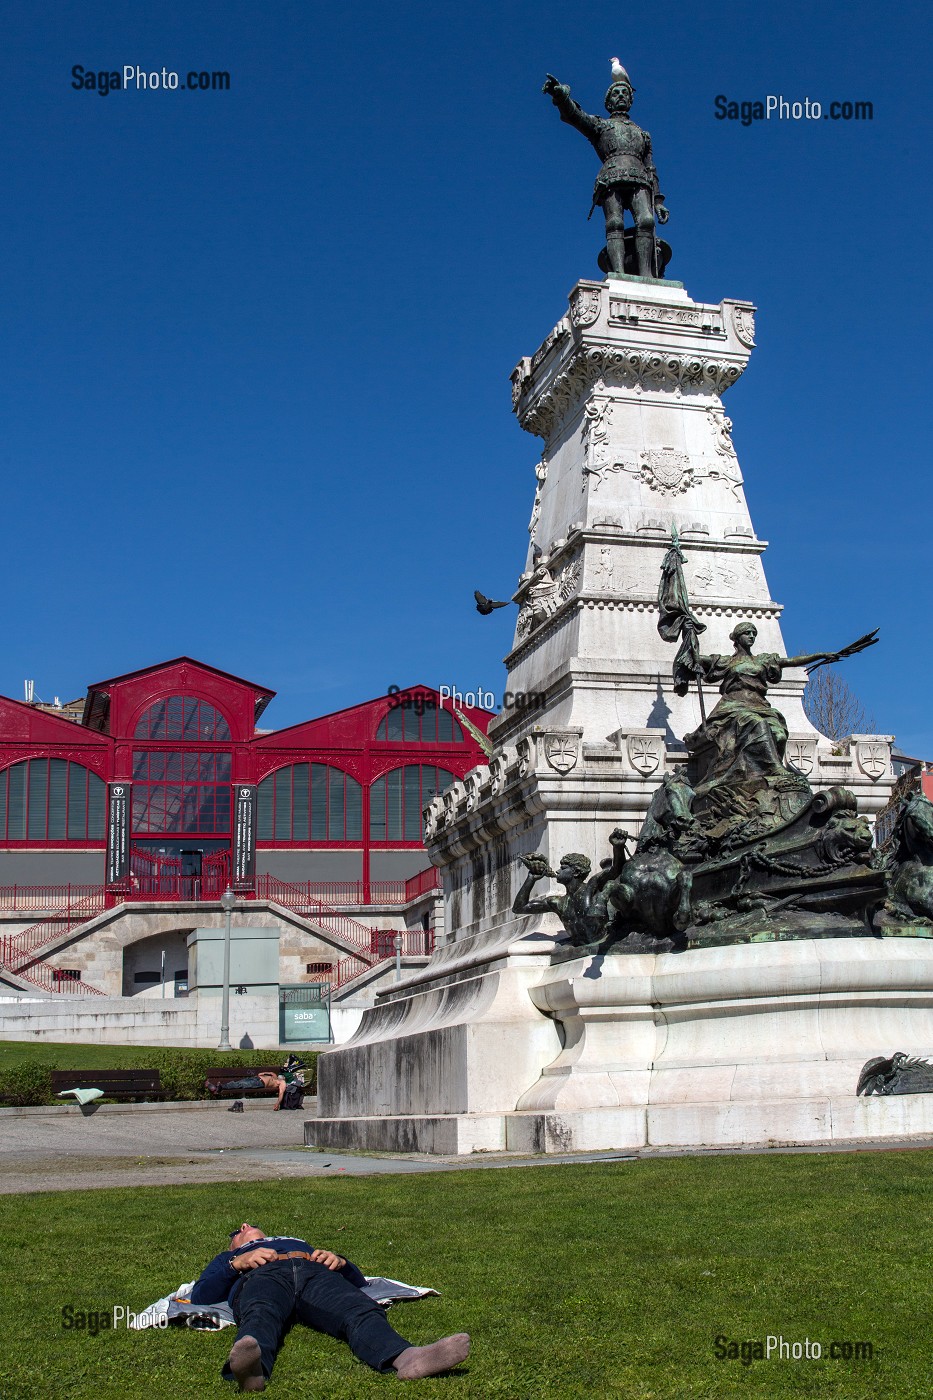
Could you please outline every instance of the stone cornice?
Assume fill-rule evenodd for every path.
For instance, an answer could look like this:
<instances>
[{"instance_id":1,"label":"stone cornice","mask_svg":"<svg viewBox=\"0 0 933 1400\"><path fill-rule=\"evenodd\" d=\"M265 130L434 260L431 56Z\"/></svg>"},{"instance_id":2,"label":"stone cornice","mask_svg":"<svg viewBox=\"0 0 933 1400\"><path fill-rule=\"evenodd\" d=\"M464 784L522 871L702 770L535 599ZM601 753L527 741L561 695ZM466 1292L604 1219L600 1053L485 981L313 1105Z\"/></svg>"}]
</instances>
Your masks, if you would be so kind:
<instances>
[{"instance_id":1,"label":"stone cornice","mask_svg":"<svg viewBox=\"0 0 933 1400\"><path fill-rule=\"evenodd\" d=\"M577 610L599 610L625 612L658 613L657 597L613 597L585 592L574 596L559 605L552 615L514 646L505 658L505 664L511 670L564 625ZM710 600L691 604L692 611L699 617L731 617L754 620L778 619L783 611L783 606L772 602L744 603Z\"/></svg>"},{"instance_id":2,"label":"stone cornice","mask_svg":"<svg viewBox=\"0 0 933 1400\"><path fill-rule=\"evenodd\" d=\"M717 305L695 304L687 294L670 288L620 287L613 283L579 282L570 295L570 314L561 319L533 356L523 358L512 374L513 407L523 428L548 440L585 394L601 379L607 388L674 391L720 395L742 374L753 346L754 306L728 299Z\"/></svg>"}]
</instances>

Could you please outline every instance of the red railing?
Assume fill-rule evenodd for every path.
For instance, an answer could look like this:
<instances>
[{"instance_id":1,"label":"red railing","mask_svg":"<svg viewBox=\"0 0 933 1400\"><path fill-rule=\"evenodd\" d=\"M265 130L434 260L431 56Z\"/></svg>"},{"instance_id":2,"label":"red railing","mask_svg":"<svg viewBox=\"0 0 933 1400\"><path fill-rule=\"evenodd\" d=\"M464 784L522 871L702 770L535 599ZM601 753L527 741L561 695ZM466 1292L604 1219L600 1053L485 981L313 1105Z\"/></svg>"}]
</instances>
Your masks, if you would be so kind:
<instances>
[{"instance_id":1,"label":"red railing","mask_svg":"<svg viewBox=\"0 0 933 1400\"><path fill-rule=\"evenodd\" d=\"M106 907L106 895L103 887L93 887L91 893L70 902L51 916L41 920L25 929L3 938L0 959L11 971L24 975L21 971L21 967L33 960L33 954L39 949L66 935L81 924L92 918Z\"/></svg>"},{"instance_id":2,"label":"red railing","mask_svg":"<svg viewBox=\"0 0 933 1400\"><path fill-rule=\"evenodd\" d=\"M437 868L432 866L410 878L405 883L405 897L406 903L422 895L442 888L440 873Z\"/></svg>"},{"instance_id":3,"label":"red railing","mask_svg":"<svg viewBox=\"0 0 933 1400\"><path fill-rule=\"evenodd\" d=\"M98 989L79 980L63 979L59 970L44 964L36 964L36 952L63 937L102 911L106 906L106 892L102 887L91 887L91 892L69 902L53 915L40 921L17 933L5 936L0 941L0 963L12 973L46 991L63 992L91 995L104 995Z\"/></svg>"},{"instance_id":4,"label":"red railing","mask_svg":"<svg viewBox=\"0 0 933 1400\"><path fill-rule=\"evenodd\" d=\"M63 979L55 975L57 970L41 963L28 968L19 970L15 975L44 991L75 995L107 995L98 988L84 982L80 979Z\"/></svg>"},{"instance_id":5,"label":"red railing","mask_svg":"<svg viewBox=\"0 0 933 1400\"><path fill-rule=\"evenodd\" d=\"M433 867L406 880L371 881L368 885L361 881L322 881L288 882L291 890L301 891L305 900L319 902L332 907L337 906L404 905L424 894L441 889L439 872ZM272 876L260 876L256 892L263 898L263 881L277 879Z\"/></svg>"},{"instance_id":6,"label":"red railing","mask_svg":"<svg viewBox=\"0 0 933 1400\"><path fill-rule=\"evenodd\" d=\"M373 947L374 961L369 963L353 955L340 960L333 965L328 977L333 991L340 990L356 978L394 959L396 954L394 943L397 931L373 930ZM428 956L434 949L434 932L419 930L398 930L402 938L401 956Z\"/></svg>"},{"instance_id":7,"label":"red railing","mask_svg":"<svg viewBox=\"0 0 933 1400\"><path fill-rule=\"evenodd\" d=\"M373 929L332 908L310 894L307 885L287 883L269 874L257 879L257 898L270 900L292 910L334 932L345 942L358 947L368 956Z\"/></svg>"},{"instance_id":8,"label":"red railing","mask_svg":"<svg viewBox=\"0 0 933 1400\"><path fill-rule=\"evenodd\" d=\"M229 851L213 852L202 857L200 874L185 873L182 858L155 855L135 848L131 853L129 881L117 897L122 900L137 901L166 899L193 902L218 900L230 884L231 860Z\"/></svg>"},{"instance_id":9,"label":"red railing","mask_svg":"<svg viewBox=\"0 0 933 1400\"><path fill-rule=\"evenodd\" d=\"M56 911L73 899L80 899L97 891L100 887L96 885L66 884L47 886L14 884L0 887L0 911L5 912L30 911L47 909Z\"/></svg>"},{"instance_id":10,"label":"red railing","mask_svg":"<svg viewBox=\"0 0 933 1400\"><path fill-rule=\"evenodd\" d=\"M159 857L138 851L133 854L130 881L124 889L112 891L112 901L155 899L216 900L226 889L230 874L229 853L219 852L204 857L201 876L181 875L181 860L170 857ZM330 906L404 905L426 893L440 889L439 871L432 867L406 880L371 881L367 887L362 881L317 881L299 882L291 887L303 891L306 899ZM56 911L76 900L96 893L101 886L88 884L32 885L14 884L0 887L0 912ZM241 891L240 897L248 897L252 891ZM259 877L261 882L275 877Z\"/></svg>"}]
</instances>

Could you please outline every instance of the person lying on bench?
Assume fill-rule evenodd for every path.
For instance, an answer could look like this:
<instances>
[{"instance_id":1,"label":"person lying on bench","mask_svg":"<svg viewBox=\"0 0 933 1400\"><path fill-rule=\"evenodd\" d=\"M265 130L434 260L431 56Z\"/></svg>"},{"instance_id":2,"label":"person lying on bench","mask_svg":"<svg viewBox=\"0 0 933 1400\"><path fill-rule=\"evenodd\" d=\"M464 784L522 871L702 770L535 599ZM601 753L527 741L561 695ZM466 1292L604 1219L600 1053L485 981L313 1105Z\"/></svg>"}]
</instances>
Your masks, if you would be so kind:
<instances>
[{"instance_id":1,"label":"person lying on bench","mask_svg":"<svg viewBox=\"0 0 933 1400\"><path fill-rule=\"evenodd\" d=\"M211 1093L215 1095L221 1091L243 1092L263 1088L277 1091L278 1098L274 1110L281 1109L286 1090L292 1083L304 1087L303 1063L290 1054L284 1067L276 1072L260 1071L253 1075L246 1075L239 1079L224 1082L207 1079L205 1085Z\"/></svg>"},{"instance_id":2,"label":"person lying on bench","mask_svg":"<svg viewBox=\"0 0 933 1400\"><path fill-rule=\"evenodd\" d=\"M230 1234L230 1248L221 1252L204 1268L191 1293L192 1303L229 1302L238 1325L237 1335L221 1375L237 1380L240 1391L264 1391L286 1329L296 1321L330 1336L347 1341L356 1357L377 1371L394 1372L401 1379L417 1379L446 1372L466 1359L471 1339L463 1332L424 1346L414 1346L392 1329L382 1309L360 1290L367 1280L354 1264L331 1251L313 1247L301 1238L265 1235L262 1230L245 1221Z\"/></svg>"}]
</instances>

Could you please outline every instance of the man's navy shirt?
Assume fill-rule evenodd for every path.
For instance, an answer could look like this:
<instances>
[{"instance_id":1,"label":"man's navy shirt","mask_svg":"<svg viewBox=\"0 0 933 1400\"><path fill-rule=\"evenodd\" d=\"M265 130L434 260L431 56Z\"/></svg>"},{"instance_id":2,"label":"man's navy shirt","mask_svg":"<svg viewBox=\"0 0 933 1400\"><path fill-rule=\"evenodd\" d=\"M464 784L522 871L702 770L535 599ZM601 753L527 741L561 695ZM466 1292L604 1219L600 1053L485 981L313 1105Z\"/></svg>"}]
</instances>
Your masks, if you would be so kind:
<instances>
[{"instance_id":1,"label":"man's navy shirt","mask_svg":"<svg viewBox=\"0 0 933 1400\"><path fill-rule=\"evenodd\" d=\"M271 1236L251 1241L233 1250L222 1251L208 1264L198 1279L191 1293L191 1303L206 1303L231 1302L246 1278L250 1277L255 1271L236 1272L231 1269L230 1264L234 1257L258 1248L271 1248L282 1254L296 1251L313 1252L313 1247L304 1240L293 1237ZM366 1284L366 1278L355 1265L348 1261L338 1272L350 1282L360 1288Z\"/></svg>"}]
</instances>

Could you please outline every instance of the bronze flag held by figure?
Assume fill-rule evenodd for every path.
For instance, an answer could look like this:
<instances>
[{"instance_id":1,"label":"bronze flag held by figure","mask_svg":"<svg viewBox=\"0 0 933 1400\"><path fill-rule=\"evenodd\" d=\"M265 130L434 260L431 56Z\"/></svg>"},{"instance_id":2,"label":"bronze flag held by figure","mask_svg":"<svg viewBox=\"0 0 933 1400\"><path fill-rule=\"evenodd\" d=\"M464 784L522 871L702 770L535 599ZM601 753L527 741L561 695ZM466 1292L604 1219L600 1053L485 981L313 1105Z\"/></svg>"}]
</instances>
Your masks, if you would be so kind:
<instances>
[{"instance_id":1,"label":"bronze flag held by figure","mask_svg":"<svg viewBox=\"0 0 933 1400\"><path fill-rule=\"evenodd\" d=\"M691 680L696 677L702 720L706 718L700 675L698 636L707 629L691 612L683 571L684 559L676 526L672 526L672 543L662 563L658 597L659 614L658 633L667 642L681 641L673 665L674 692L682 697L687 694Z\"/></svg>"}]
</instances>

